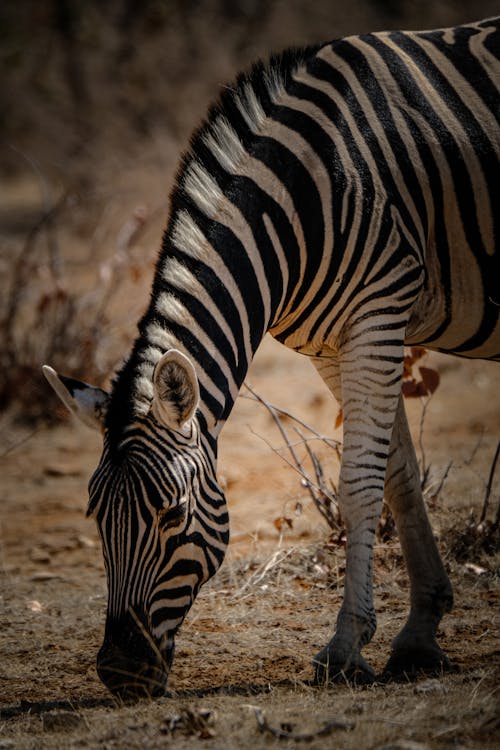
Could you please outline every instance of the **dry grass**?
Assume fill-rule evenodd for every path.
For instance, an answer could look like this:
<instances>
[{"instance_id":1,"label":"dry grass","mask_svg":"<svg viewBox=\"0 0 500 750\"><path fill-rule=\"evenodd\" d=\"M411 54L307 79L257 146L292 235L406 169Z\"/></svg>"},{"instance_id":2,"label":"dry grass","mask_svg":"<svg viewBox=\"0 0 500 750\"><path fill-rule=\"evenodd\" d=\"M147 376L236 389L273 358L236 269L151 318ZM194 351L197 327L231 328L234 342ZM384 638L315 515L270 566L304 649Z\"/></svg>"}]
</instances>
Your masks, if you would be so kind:
<instances>
[{"instance_id":1,"label":"dry grass","mask_svg":"<svg viewBox=\"0 0 500 750\"><path fill-rule=\"evenodd\" d=\"M461 663L462 672L437 679L424 679L412 684L377 685L365 689L337 686L326 689L311 686L310 656L329 634L332 617L341 598L337 583L315 567L319 543L271 551L257 550L249 557L230 563L204 591L180 634L169 698L122 707L109 698L93 673L92 662L97 645L95 634L103 622L99 601L82 606L92 590L91 581L71 587L62 621L56 624L56 596L29 619L36 624L36 643L27 641L30 625L22 625L24 600L32 595L33 583L6 586L4 617L18 626L24 637L10 642L8 685L13 686L12 674L17 670L21 696L32 702L17 703L13 694L1 710L0 741L3 747L29 748L98 747L163 747L170 742L181 748L195 748L203 739L212 747L295 747L299 741L319 749L338 744L345 748L418 748L456 746L481 749L495 748L498 741L497 672L493 661L484 659L494 646L495 636L475 619L474 609L488 591L472 577L460 585L460 595L468 601L468 610L461 610L456 628L439 634L443 643ZM380 668L391 638L402 622L405 608L400 564L395 565L391 548L380 546L377 557L376 595L380 626L368 657ZM457 626L474 645L464 656L457 641ZM21 685L30 673L30 691ZM21 672L28 652L31 660ZM64 643L57 637L65 631Z\"/></svg>"},{"instance_id":2,"label":"dry grass","mask_svg":"<svg viewBox=\"0 0 500 750\"><path fill-rule=\"evenodd\" d=\"M76 470L73 457L80 448L82 439L66 430L58 448L56 431L34 438L28 452L21 447L3 459L7 507L14 509L2 533L6 554L0 574L0 686L0 746L23 748L159 748L171 744L187 750L205 743L214 748L305 747L382 748L386 746L403 750L454 746L490 750L498 746L498 649L496 621L499 601L498 556L482 556L476 567L454 560L442 539L442 548L456 591L456 608L440 627L439 640L461 671L412 684L378 685L363 689L339 685L327 689L312 686L311 657L330 637L341 600L345 559L342 545L325 540L325 533L298 539L293 528L270 539L256 540L236 556L232 550L218 575L203 588L178 637L169 697L122 707L113 701L97 678L94 664L103 629L106 592L102 558L97 537L83 517L84 500L77 500L78 489L85 481L85 469ZM397 541L375 545L375 599L379 626L373 642L366 647L366 657L380 673L389 652L391 640L405 622L408 586ZM439 505L433 512L433 520L446 530L451 513ZM306 734L311 739L299 740L294 736ZM326 725L332 733L320 735Z\"/></svg>"}]
</instances>

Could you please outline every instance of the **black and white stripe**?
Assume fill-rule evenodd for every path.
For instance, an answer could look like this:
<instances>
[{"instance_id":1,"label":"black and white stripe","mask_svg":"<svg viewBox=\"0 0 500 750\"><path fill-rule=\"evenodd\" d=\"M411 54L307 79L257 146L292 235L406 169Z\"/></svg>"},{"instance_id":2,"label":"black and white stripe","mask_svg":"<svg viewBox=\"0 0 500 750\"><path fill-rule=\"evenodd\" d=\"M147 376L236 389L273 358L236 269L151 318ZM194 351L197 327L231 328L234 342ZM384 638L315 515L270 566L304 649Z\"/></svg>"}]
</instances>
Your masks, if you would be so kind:
<instances>
[{"instance_id":1,"label":"black and white stripe","mask_svg":"<svg viewBox=\"0 0 500 750\"><path fill-rule=\"evenodd\" d=\"M111 459L106 437L103 457L89 484L90 503L88 513L94 516L101 534L109 587L108 618L119 620L123 613L134 607L148 615L147 623L157 639L177 630L202 583L209 579L221 564L228 541L229 528L227 510L221 498L212 464L200 446L198 433L194 423L186 435L139 421L128 431L120 449L126 453L126 462L118 467ZM191 572L186 571L185 560L189 560ZM179 560L182 573L179 577Z\"/></svg>"},{"instance_id":2,"label":"black and white stripe","mask_svg":"<svg viewBox=\"0 0 500 750\"><path fill-rule=\"evenodd\" d=\"M412 607L408 624L395 642L389 669L441 664L446 660L434 639L441 614L451 606L451 590L425 515L400 393L404 343L412 343L465 356L500 359L500 274L498 247L500 232L500 20L492 20L431 32L386 32L346 38L315 48L288 52L240 77L222 96L194 137L180 168L149 304L129 359L116 378L106 414L104 456L90 484L91 508L101 533L109 583L108 619L118 621L131 608L138 611L146 629L162 649L169 643L201 586L219 567L228 539L228 514L215 475L217 436L230 412L257 346L268 329L280 341L310 357L344 408L344 444L339 496L348 531L345 597L333 640L317 657L317 675L334 677L341 670L365 680L373 676L359 652L375 631L372 591L373 534L385 490L397 521L412 586ZM152 411L155 366L171 348L184 353L194 365L200 388L199 411L181 431L160 424Z\"/></svg>"}]
</instances>

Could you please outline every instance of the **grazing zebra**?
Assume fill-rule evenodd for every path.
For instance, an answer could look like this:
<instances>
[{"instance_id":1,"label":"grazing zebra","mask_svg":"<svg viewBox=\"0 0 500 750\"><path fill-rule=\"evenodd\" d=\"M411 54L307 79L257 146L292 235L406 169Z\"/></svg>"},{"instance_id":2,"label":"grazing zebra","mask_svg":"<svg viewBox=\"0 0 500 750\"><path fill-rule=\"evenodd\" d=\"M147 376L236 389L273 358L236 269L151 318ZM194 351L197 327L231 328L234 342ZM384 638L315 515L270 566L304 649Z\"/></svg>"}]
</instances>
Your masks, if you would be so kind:
<instances>
[{"instance_id":1,"label":"grazing zebra","mask_svg":"<svg viewBox=\"0 0 500 750\"><path fill-rule=\"evenodd\" d=\"M393 643L386 673L440 669L450 664L435 640L439 621L452 605L452 590L435 543L422 499L418 469L401 397L404 344L415 344L468 357L500 359L500 277L498 245L500 234L500 18L467 25L425 32L388 32L349 37L320 46L287 52L253 68L224 93L194 137L180 167L149 304L130 355L108 393L45 369L47 378L67 406L89 424L101 427L105 441L101 461L90 481L88 514L94 516L101 536L109 590L105 638L98 656L98 674L111 690L125 696L162 693L171 663L176 633L199 590L221 565L229 538L228 512L216 475L217 437L231 410L255 352L266 331L291 348L308 356L344 410L344 441L338 498L347 531L345 592L332 640L314 659L317 680L373 681L374 673L360 653L376 629L372 590L374 532L384 493L395 517L412 588L409 619Z\"/></svg>"}]
</instances>

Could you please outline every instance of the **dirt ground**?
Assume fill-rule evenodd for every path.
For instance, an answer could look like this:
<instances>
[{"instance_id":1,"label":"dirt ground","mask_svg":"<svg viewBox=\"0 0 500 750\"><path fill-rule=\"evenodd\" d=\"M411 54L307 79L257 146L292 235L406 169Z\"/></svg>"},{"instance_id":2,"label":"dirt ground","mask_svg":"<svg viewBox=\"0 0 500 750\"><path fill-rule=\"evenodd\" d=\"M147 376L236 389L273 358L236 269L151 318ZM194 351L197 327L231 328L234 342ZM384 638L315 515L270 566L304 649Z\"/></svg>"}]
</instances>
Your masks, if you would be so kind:
<instances>
[{"instance_id":1,"label":"dirt ground","mask_svg":"<svg viewBox=\"0 0 500 750\"><path fill-rule=\"evenodd\" d=\"M1 460L2 507L0 589L0 748L135 747L221 748L294 747L300 742L310 748L495 748L499 746L498 557L472 554L459 562L452 556L447 532L456 523L464 529L471 509L478 517L500 429L500 367L431 354L428 363L441 371L441 384L428 407L421 440L436 483L451 460L453 464L431 514L455 588L456 608L443 621L438 638L459 670L442 678L356 689L341 685L325 689L311 686L311 657L329 639L341 597L344 558L342 546L327 545L328 531L295 472L271 448L283 447L267 410L241 396L223 434L219 472L226 488L232 519L232 542L223 568L201 593L179 635L168 697L131 706L117 706L96 677L95 662L105 620L106 588L101 552L94 524L84 518L87 478L99 455L99 436L69 421L31 434L26 427L10 427ZM254 362L248 380L259 393L314 425L324 435L340 438L332 429L337 407L305 359L266 339ZM408 591L397 539L376 547L375 596L379 628L365 655L377 671L383 668L393 637L404 622ZM421 404L407 401L414 435L419 441ZM335 479L338 467L335 457L319 453ZM279 531L274 521L284 515L293 521ZM493 509L499 501L499 479L490 496ZM298 517L297 502L304 508Z\"/></svg>"},{"instance_id":2,"label":"dirt ground","mask_svg":"<svg viewBox=\"0 0 500 750\"><path fill-rule=\"evenodd\" d=\"M431 354L425 364L439 370L442 382L427 406L423 427L421 402L407 401L413 435L431 475L427 497L433 525L455 589L455 608L442 622L438 639L457 668L453 673L412 683L378 684L365 688L312 686L312 657L331 637L342 594L344 567L343 542L335 543L296 472L286 463L283 442L267 410L242 394L221 436L219 471L230 508L232 537L225 563L215 578L203 588L180 633L167 697L119 706L96 677L95 661L105 621L106 585L100 544L93 521L85 519L88 478L100 455L100 436L57 413L54 427L18 422L20 407L0 417L0 749L133 748L226 749L288 748L377 750L495 750L500 747L499 556L467 545L468 518L479 518L500 432L500 365ZM403 28L431 27L495 14L494 0L413 2L313 3L270 3L263 29L224 25L189 12L185 28L174 21L158 34L137 35L134 55L117 64L117 29L107 30L95 7L114 9L113 3L58 3L90 9L73 62L81 61L92 96L88 112L66 92L64 57L52 30L42 28L44 3L12 4L16 23L34 13L38 31L26 24L26 37L11 39L13 72L3 98L23 106L12 107L5 139L8 146L0 206L0 319L16 258L26 263L19 273L20 310L18 366L8 386L32 418L47 410L48 388L32 376L53 346L48 364L84 379L89 312L102 302L99 289L119 277L119 294L110 301L108 328L99 327L91 364L104 377L115 350L124 355L136 321L148 297L151 263L159 244L179 154L209 99L242 63L274 49L377 27L404 6ZM338 408L307 360L266 338L252 365L247 382L270 402L284 408L332 439L341 439L341 431L333 429ZM378 673L387 661L392 639L404 623L408 605L408 583L396 537L376 544L375 589L378 629L364 653ZM318 443L317 450L327 475L339 476L336 454ZM500 462L491 488L489 519L500 503ZM125 8L193 7L204 3L122 3ZM53 318L69 310L59 333L66 350L52 344ZM265 8L266 3L220 3L225 6ZM76 138L77 126L99 124ZM24 68L13 65L27 51ZM297 452L306 461L306 448L299 444Z\"/></svg>"}]
</instances>

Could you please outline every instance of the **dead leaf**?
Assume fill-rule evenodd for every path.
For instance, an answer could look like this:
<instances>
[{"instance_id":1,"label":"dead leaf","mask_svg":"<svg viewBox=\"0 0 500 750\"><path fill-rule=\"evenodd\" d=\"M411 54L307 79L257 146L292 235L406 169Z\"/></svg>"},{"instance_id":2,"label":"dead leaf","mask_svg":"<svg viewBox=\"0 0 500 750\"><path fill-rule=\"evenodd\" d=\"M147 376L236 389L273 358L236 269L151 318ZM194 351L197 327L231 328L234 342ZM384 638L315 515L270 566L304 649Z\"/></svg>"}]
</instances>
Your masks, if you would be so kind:
<instances>
[{"instance_id":1,"label":"dead leaf","mask_svg":"<svg viewBox=\"0 0 500 750\"><path fill-rule=\"evenodd\" d=\"M438 387L440 380L438 372L431 368L423 367L419 367L420 380L417 380L413 372L413 368L416 362L426 354L426 350L421 347L413 347L404 355L403 366L403 374L402 393L405 398L413 398L427 396L433 393Z\"/></svg>"},{"instance_id":2,"label":"dead leaf","mask_svg":"<svg viewBox=\"0 0 500 750\"><path fill-rule=\"evenodd\" d=\"M415 362L419 359L420 359L426 355L427 351L425 348L416 346L412 346L410 350L413 362Z\"/></svg>"},{"instance_id":3,"label":"dead leaf","mask_svg":"<svg viewBox=\"0 0 500 750\"><path fill-rule=\"evenodd\" d=\"M159 729L162 734L173 734L174 731L181 730L185 736L190 736L195 735L201 739L210 739L214 737L216 733L213 727L216 717L215 712L209 709L201 708L197 708L188 706L180 708L180 713L164 721Z\"/></svg>"},{"instance_id":4,"label":"dead leaf","mask_svg":"<svg viewBox=\"0 0 500 750\"><path fill-rule=\"evenodd\" d=\"M44 471L45 475L54 477L73 476L80 476L82 473L82 468L74 464L66 463L60 463L56 464L49 464L44 467Z\"/></svg>"},{"instance_id":5,"label":"dead leaf","mask_svg":"<svg viewBox=\"0 0 500 750\"><path fill-rule=\"evenodd\" d=\"M476 564L472 563L468 562L470 563L465 563L464 567L471 572L477 575L483 575L488 573L488 571L484 568Z\"/></svg>"},{"instance_id":6,"label":"dead leaf","mask_svg":"<svg viewBox=\"0 0 500 750\"><path fill-rule=\"evenodd\" d=\"M434 393L438 386L440 381L440 377L438 372L431 368L419 367L419 371L424 385L426 390L426 395Z\"/></svg>"},{"instance_id":7,"label":"dead leaf","mask_svg":"<svg viewBox=\"0 0 500 750\"><path fill-rule=\"evenodd\" d=\"M42 582L57 579L62 577L56 573L52 573L48 571L41 571L33 574L30 578L31 581L38 582Z\"/></svg>"},{"instance_id":8,"label":"dead leaf","mask_svg":"<svg viewBox=\"0 0 500 750\"><path fill-rule=\"evenodd\" d=\"M293 528L293 520L288 517L281 516L273 520L273 524L277 530L281 533L286 526L291 529Z\"/></svg>"}]
</instances>

